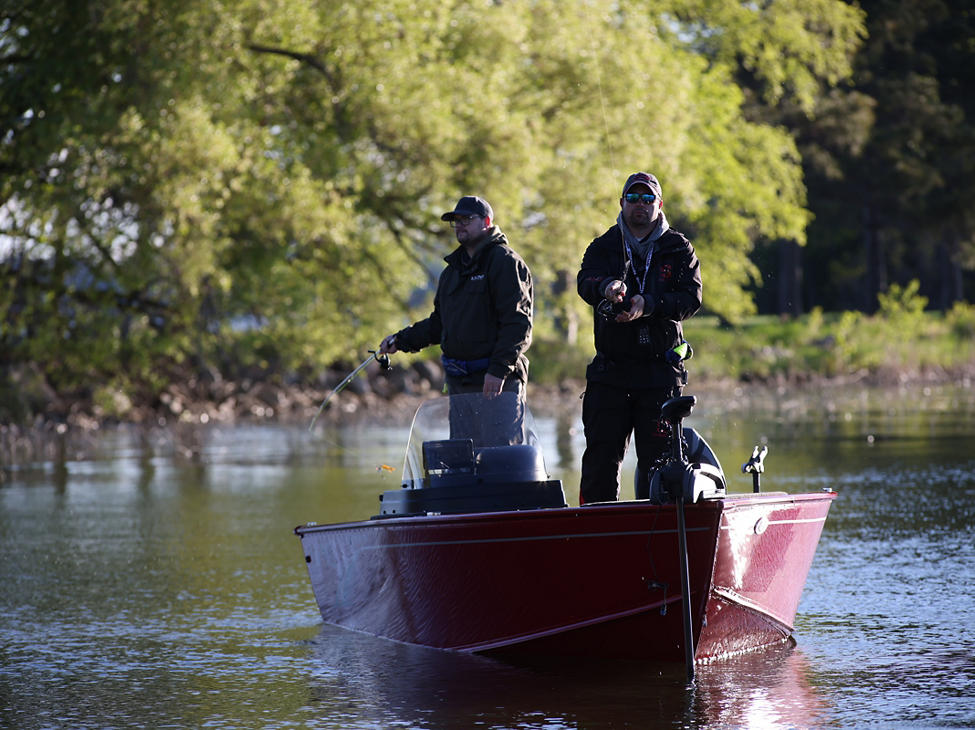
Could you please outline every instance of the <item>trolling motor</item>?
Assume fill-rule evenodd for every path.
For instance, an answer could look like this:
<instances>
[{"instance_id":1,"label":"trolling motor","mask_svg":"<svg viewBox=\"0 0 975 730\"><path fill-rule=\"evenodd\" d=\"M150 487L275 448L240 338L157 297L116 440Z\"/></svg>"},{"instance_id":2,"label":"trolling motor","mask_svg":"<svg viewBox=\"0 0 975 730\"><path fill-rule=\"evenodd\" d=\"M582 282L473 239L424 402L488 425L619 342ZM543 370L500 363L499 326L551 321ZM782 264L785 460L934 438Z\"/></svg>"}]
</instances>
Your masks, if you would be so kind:
<instances>
[{"instance_id":1,"label":"trolling motor","mask_svg":"<svg viewBox=\"0 0 975 730\"><path fill-rule=\"evenodd\" d=\"M661 407L661 419L670 425L671 449L661 466L654 471L650 481L650 500L656 504L674 503L677 520L678 544L682 604L683 641L688 684L693 683L695 675L694 661L695 657L688 548L685 515L685 504L694 502L705 494L724 493L724 480L719 469L715 469L713 465L691 464L685 456L682 422L691 412L696 402L695 396L680 396L666 401Z\"/></svg>"},{"instance_id":2,"label":"trolling motor","mask_svg":"<svg viewBox=\"0 0 975 730\"><path fill-rule=\"evenodd\" d=\"M649 487L649 500L656 504L674 503L681 496L683 503L694 503L702 499L723 497L726 493L726 481L719 463L707 443L692 429L683 429L682 422L692 411L696 403L696 396L679 396L668 400L661 406L661 419L669 424L671 433L670 451L652 472Z\"/></svg>"}]
</instances>

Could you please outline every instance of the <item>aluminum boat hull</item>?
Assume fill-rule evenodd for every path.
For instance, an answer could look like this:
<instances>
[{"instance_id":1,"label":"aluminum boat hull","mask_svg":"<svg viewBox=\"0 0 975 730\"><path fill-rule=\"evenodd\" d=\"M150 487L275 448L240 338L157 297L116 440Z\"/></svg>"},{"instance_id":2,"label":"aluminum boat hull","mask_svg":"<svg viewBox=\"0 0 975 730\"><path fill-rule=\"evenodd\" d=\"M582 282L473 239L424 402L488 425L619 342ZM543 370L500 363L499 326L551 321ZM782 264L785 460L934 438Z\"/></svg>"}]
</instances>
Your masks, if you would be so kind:
<instances>
[{"instance_id":1,"label":"aluminum boat hull","mask_svg":"<svg viewBox=\"0 0 975 730\"><path fill-rule=\"evenodd\" d=\"M324 622L406 643L464 652L608 657L668 661L684 661L681 589L676 506L633 501L572 507L466 514L410 516L330 525L307 524L297 527L316 600ZM790 636L801 596L834 492L792 495L772 492L724 496L685 506L695 659L705 660L779 643Z\"/></svg>"}]
</instances>

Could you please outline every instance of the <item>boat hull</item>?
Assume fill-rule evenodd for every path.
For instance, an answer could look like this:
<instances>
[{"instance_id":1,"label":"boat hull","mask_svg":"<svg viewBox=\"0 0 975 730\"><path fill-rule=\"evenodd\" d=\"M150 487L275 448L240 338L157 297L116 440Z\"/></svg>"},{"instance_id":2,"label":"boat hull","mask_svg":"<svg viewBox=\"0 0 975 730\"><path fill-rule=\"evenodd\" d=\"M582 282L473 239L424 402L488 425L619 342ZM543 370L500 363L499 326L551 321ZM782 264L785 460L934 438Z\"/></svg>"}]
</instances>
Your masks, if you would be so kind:
<instances>
[{"instance_id":1,"label":"boat hull","mask_svg":"<svg viewBox=\"0 0 975 730\"><path fill-rule=\"evenodd\" d=\"M408 643L466 652L593 656L683 661L682 605L675 506L638 501L560 508L460 515L435 515L298 527L311 582L323 619L329 623ZM686 507L691 607L698 660L755 648L787 638L833 493L810 495L756 494L704 501Z\"/></svg>"}]
</instances>

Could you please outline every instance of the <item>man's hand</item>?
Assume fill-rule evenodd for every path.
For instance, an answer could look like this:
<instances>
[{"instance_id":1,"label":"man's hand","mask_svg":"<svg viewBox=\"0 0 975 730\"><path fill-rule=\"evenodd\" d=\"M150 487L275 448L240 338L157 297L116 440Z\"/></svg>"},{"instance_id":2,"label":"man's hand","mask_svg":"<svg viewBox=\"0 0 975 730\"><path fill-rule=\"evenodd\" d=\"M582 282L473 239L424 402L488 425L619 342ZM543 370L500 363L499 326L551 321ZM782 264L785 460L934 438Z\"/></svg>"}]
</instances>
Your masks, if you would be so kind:
<instances>
[{"instance_id":1,"label":"man's hand","mask_svg":"<svg viewBox=\"0 0 975 730\"><path fill-rule=\"evenodd\" d=\"M614 303L622 302L626 292L626 284L621 280L612 280L605 286L603 294L604 298Z\"/></svg>"},{"instance_id":2,"label":"man's hand","mask_svg":"<svg viewBox=\"0 0 975 730\"><path fill-rule=\"evenodd\" d=\"M643 316L644 312L645 301L642 295L636 294L631 299L631 305L629 310L619 313L615 318L615 322L630 322Z\"/></svg>"},{"instance_id":3,"label":"man's hand","mask_svg":"<svg viewBox=\"0 0 975 730\"><path fill-rule=\"evenodd\" d=\"M487 397L492 398L501 394L504 382L504 378L500 378L485 372L482 394Z\"/></svg>"},{"instance_id":4,"label":"man's hand","mask_svg":"<svg viewBox=\"0 0 975 730\"><path fill-rule=\"evenodd\" d=\"M379 348L378 353L381 354L392 354L398 351L396 344L396 334L391 334L384 338Z\"/></svg>"}]
</instances>

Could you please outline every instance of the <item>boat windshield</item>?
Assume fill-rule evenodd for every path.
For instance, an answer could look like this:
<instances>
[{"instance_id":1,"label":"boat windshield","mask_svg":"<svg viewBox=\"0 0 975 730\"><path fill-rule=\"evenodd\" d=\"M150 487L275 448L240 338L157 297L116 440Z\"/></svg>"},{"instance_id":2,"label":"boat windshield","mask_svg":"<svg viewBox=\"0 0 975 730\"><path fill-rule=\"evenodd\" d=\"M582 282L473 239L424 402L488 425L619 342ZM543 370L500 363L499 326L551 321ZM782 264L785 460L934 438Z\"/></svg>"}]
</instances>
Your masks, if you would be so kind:
<instances>
[{"instance_id":1,"label":"boat windshield","mask_svg":"<svg viewBox=\"0 0 975 730\"><path fill-rule=\"evenodd\" d=\"M470 456L485 448L514 445L526 445L538 447L538 438L533 417L524 400L515 393L503 392L495 397L486 397L480 393L460 394L435 398L424 402L417 410L412 426L403 469L403 482L406 487L420 486L425 475L425 447L429 451L431 444L437 444L444 453L449 449L458 453L458 458L463 459L465 450Z\"/></svg>"}]
</instances>

